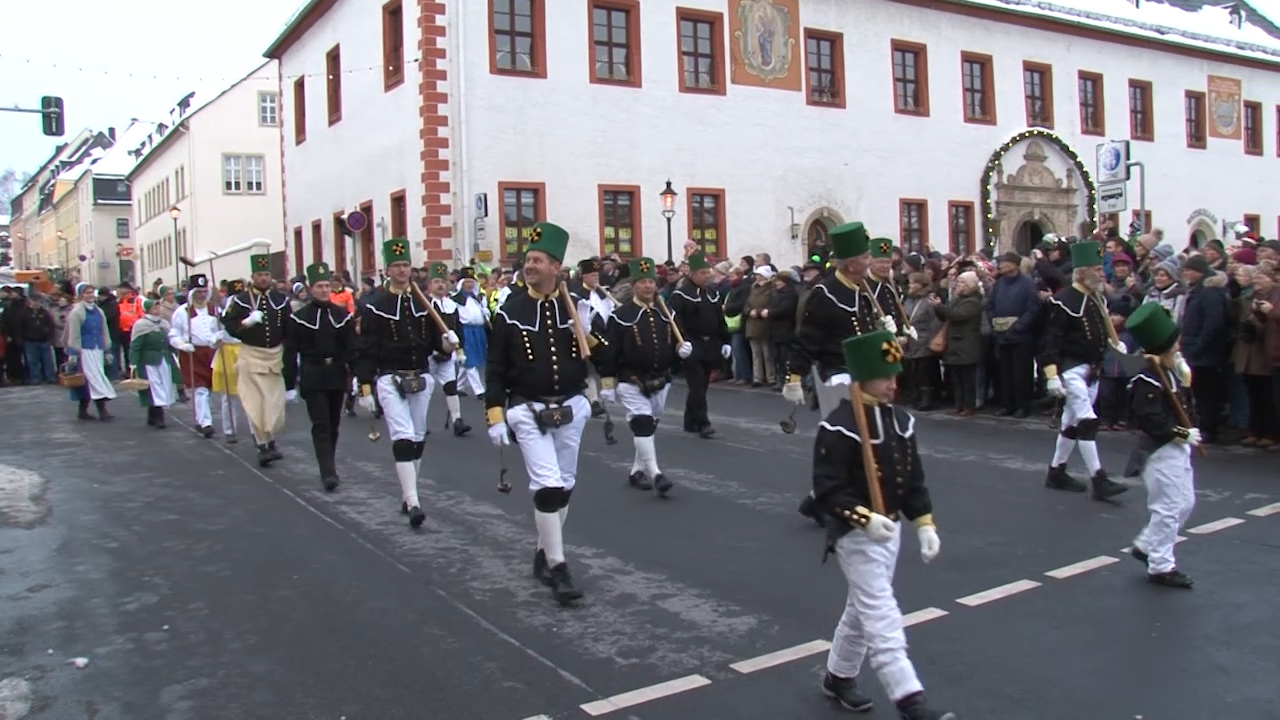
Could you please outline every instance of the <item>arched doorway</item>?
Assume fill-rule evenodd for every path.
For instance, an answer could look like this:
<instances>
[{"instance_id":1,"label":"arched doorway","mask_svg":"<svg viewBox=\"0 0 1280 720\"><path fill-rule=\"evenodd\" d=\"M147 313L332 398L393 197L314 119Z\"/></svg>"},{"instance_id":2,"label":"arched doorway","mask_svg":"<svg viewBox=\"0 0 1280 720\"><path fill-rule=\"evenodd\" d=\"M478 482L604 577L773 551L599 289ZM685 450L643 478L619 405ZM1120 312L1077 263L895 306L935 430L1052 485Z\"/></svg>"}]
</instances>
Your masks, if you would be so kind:
<instances>
[{"instance_id":1,"label":"arched doorway","mask_svg":"<svg viewBox=\"0 0 1280 720\"><path fill-rule=\"evenodd\" d=\"M806 249L805 262L809 261L816 254L821 258L820 262L826 259L830 250L830 231L843 222L839 214L829 207L822 207L809 214L805 221L805 243Z\"/></svg>"},{"instance_id":2,"label":"arched doorway","mask_svg":"<svg viewBox=\"0 0 1280 720\"><path fill-rule=\"evenodd\" d=\"M1091 226L1096 221L1095 188L1087 168L1076 152L1063 140L1050 131L1035 128L1020 132L999 147L989 159L981 181L981 206L978 217L985 217L983 232L985 241L997 253L1023 248L1027 235L1036 231L1023 225L1030 220L1044 233L1064 233L1084 222ZM1031 240L1029 248L1041 241L1038 237Z\"/></svg>"},{"instance_id":3,"label":"arched doorway","mask_svg":"<svg viewBox=\"0 0 1280 720\"><path fill-rule=\"evenodd\" d=\"M1206 244L1209 241L1203 229L1199 228L1195 228L1190 235L1189 242L1191 247L1198 250Z\"/></svg>"},{"instance_id":4,"label":"arched doorway","mask_svg":"<svg viewBox=\"0 0 1280 720\"><path fill-rule=\"evenodd\" d=\"M1034 220L1029 219L1022 222L1017 229L1015 239L1015 251L1025 257L1030 257L1032 249L1041 242L1046 232L1040 223Z\"/></svg>"}]
</instances>

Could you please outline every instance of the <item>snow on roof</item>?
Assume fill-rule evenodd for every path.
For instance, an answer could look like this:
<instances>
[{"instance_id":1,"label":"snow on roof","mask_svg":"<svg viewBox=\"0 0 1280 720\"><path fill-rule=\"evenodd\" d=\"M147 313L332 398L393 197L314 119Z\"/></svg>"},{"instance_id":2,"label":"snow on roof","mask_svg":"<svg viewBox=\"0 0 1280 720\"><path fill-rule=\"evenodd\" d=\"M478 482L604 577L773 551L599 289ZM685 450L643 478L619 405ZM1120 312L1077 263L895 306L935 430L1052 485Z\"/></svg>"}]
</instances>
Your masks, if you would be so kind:
<instances>
[{"instance_id":1,"label":"snow on roof","mask_svg":"<svg viewBox=\"0 0 1280 720\"><path fill-rule=\"evenodd\" d=\"M1016 12L1054 18L1065 22L1110 30L1200 49L1232 54L1280 64L1280 39L1256 22L1248 9L1244 10L1244 21L1239 28L1232 21L1231 5L1215 6L1182 1L1180 7L1162 2L1139 0L1137 8L1131 0L958 0L965 4L1010 10ZM1264 0L1275 9L1280 20L1280 0ZM1269 25L1275 27L1260 9L1257 14Z\"/></svg>"},{"instance_id":2,"label":"snow on roof","mask_svg":"<svg viewBox=\"0 0 1280 720\"><path fill-rule=\"evenodd\" d=\"M138 147L148 135L154 135L158 129L156 123L147 122L132 118L129 125L117 137L116 144L93 161L92 170L96 176L125 176L132 170L138 159L129 153Z\"/></svg>"},{"instance_id":3,"label":"snow on roof","mask_svg":"<svg viewBox=\"0 0 1280 720\"><path fill-rule=\"evenodd\" d=\"M7 226L11 224L10 221L11 219L9 215L0 215L0 226Z\"/></svg>"}]
</instances>

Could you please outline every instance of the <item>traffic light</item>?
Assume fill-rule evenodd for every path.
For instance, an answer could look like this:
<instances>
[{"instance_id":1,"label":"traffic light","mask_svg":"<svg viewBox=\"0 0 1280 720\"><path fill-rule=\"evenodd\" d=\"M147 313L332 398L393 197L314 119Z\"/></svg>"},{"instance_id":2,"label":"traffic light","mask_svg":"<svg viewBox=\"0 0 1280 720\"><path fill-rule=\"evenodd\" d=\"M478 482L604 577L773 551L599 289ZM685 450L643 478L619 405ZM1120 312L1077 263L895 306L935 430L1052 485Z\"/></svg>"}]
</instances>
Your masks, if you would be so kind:
<instances>
[{"instance_id":1,"label":"traffic light","mask_svg":"<svg viewBox=\"0 0 1280 720\"><path fill-rule=\"evenodd\" d=\"M54 96L44 96L41 100L43 134L47 136L60 137L65 134L65 127L64 106L62 98Z\"/></svg>"}]
</instances>

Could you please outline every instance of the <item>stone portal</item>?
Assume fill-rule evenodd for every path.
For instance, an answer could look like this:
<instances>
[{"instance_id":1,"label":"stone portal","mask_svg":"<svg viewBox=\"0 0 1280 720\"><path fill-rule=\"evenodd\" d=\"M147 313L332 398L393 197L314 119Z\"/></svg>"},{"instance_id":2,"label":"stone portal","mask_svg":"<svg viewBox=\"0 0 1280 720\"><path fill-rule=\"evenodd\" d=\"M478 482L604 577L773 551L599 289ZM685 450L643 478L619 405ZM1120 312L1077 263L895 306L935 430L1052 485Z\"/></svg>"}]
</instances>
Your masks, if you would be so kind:
<instances>
[{"instance_id":1,"label":"stone portal","mask_svg":"<svg viewBox=\"0 0 1280 720\"><path fill-rule=\"evenodd\" d=\"M1063 168L1057 172L1047 163L1051 160L1042 142L1033 139L1026 142L1022 165L1014 172L1005 176L1003 166L1011 154L1002 158L996 166L993 211L997 238L996 251L1001 253L1013 250L1027 256L1044 234L1055 233L1064 237L1078 234L1082 215L1081 190L1076 170L1068 158L1055 155L1053 164Z\"/></svg>"}]
</instances>

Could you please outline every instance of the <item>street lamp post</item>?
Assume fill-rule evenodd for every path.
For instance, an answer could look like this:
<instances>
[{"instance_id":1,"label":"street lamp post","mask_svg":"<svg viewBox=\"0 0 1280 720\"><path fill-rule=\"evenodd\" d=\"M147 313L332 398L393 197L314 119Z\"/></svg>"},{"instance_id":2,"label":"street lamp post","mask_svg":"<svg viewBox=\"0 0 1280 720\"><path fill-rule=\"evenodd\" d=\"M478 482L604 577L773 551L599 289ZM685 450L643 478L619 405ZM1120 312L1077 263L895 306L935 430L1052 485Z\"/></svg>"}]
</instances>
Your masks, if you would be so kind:
<instances>
[{"instance_id":1,"label":"street lamp post","mask_svg":"<svg viewBox=\"0 0 1280 720\"><path fill-rule=\"evenodd\" d=\"M660 194L663 206L662 214L666 221L667 231L667 262L673 261L672 230L672 221L675 214L674 204L678 194L672 187L672 182L668 178L664 189Z\"/></svg>"},{"instance_id":2,"label":"street lamp post","mask_svg":"<svg viewBox=\"0 0 1280 720\"><path fill-rule=\"evenodd\" d=\"M178 220L182 211L174 205L169 212L173 222L172 250L174 255L175 279L174 287L175 293L179 291L181 285L180 256L178 246Z\"/></svg>"},{"instance_id":3,"label":"street lamp post","mask_svg":"<svg viewBox=\"0 0 1280 720\"><path fill-rule=\"evenodd\" d=\"M69 259L66 250L66 246L64 233L60 230L55 232L58 245L58 257L60 265L65 278L68 269Z\"/></svg>"}]
</instances>

